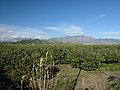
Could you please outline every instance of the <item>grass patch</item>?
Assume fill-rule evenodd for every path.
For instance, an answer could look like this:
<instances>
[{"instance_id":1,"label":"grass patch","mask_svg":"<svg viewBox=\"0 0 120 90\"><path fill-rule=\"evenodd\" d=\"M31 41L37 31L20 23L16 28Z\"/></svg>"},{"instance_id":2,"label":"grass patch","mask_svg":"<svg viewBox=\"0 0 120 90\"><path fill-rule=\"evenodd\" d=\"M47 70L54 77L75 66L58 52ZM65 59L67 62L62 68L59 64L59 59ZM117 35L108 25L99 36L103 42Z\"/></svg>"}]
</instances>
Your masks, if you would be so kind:
<instances>
[{"instance_id":1,"label":"grass patch","mask_svg":"<svg viewBox=\"0 0 120 90\"><path fill-rule=\"evenodd\" d=\"M115 63L111 64L102 64L102 66L97 70L101 70L114 71L120 71L120 63Z\"/></svg>"},{"instance_id":2,"label":"grass patch","mask_svg":"<svg viewBox=\"0 0 120 90\"><path fill-rule=\"evenodd\" d=\"M90 71L86 71L82 70L77 82L77 84L75 88L75 90L87 90L85 89L92 90L105 90L105 89L107 90L108 86L108 85L109 84L109 85L109 87L113 89L113 90L117 90L115 89L113 88L118 88L116 89L119 90L118 87L119 89L119 84L116 85L117 82L118 84L118 80L114 79L116 80L110 84L108 83L108 80L108 78L112 76L119 77L120 75L120 71L119 67L120 68L119 64L115 64L111 65L113 64L105 65L105 63L102 67L97 69L98 70ZM57 80L55 90L68 90L68 89L71 85L71 83L76 77L78 73L78 70L80 69L73 68L69 65L60 65L56 66L60 69L60 72L59 72L57 77L56 78ZM111 86L113 85L115 84L115 86L113 87Z\"/></svg>"}]
</instances>

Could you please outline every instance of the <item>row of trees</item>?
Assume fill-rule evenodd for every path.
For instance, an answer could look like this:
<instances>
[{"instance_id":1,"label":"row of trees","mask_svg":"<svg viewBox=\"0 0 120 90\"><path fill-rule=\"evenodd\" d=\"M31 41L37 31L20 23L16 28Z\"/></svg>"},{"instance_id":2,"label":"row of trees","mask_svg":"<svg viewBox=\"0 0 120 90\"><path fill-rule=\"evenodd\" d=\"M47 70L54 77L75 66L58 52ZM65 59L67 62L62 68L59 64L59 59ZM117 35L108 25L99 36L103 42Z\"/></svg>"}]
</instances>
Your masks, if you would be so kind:
<instances>
[{"instance_id":1,"label":"row of trees","mask_svg":"<svg viewBox=\"0 0 120 90\"><path fill-rule=\"evenodd\" d=\"M54 60L54 64L69 64L73 67L76 68L80 68L86 70L93 70L100 67L103 63L109 64L110 63L119 63L120 61L120 45L88 45L70 44L57 44L35 45L11 45L1 44L0 47L0 81L2 81L2 84L12 83L7 81L9 78L9 81L16 82L20 82L22 76L26 74L31 76L33 64L41 59L41 57L45 57L46 56L46 52L49 52L47 56L47 62L48 64L53 62ZM52 59L51 57L52 54ZM5 78L7 79L4 79Z\"/></svg>"}]
</instances>

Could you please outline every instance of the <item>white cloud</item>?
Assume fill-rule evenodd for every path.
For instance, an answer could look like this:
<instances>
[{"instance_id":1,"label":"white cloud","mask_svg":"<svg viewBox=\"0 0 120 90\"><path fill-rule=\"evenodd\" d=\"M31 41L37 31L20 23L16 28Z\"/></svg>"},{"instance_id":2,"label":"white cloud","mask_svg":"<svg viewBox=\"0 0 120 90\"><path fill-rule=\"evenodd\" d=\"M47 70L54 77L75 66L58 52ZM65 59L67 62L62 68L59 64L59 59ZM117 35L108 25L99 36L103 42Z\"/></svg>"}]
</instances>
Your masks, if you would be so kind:
<instances>
[{"instance_id":1,"label":"white cloud","mask_svg":"<svg viewBox=\"0 0 120 90\"><path fill-rule=\"evenodd\" d=\"M51 37L55 37L70 36L83 35L84 33L81 27L76 25L72 25L64 24L65 25L61 24L63 25L51 26L42 28L42 30L36 29L37 28L24 27L20 27L12 25L0 24L0 41L5 41L3 40L8 41L14 39L14 40L18 38L25 38L40 39L47 39ZM44 32L45 31L46 31L47 29L48 33Z\"/></svg>"},{"instance_id":2,"label":"white cloud","mask_svg":"<svg viewBox=\"0 0 120 90\"><path fill-rule=\"evenodd\" d=\"M105 17L107 15L101 14L95 17L86 23L88 24L96 22L101 19Z\"/></svg>"},{"instance_id":3,"label":"white cloud","mask_svg":"<svg viewBox=\"0 0 120 90\"><path fill-rule=\"evenodd\" d=\"M17 38L19 36L16 35L14 35L9 37L13 38Z\"/></svg>"},{"instance_id":4,"label":"white cloud","mask_svg":"<svg viewBox=\"0 0 120 90\"><path fill-rule=\"evenodd\" d=\"M56 26L52 26L43 28L46 29L57 31L55 32L60 33L66 36L72 36L79 35L83 35L85 33L81 30L83 29L79 26L73 25L60 25Z\"/></svg>"},{"instance_id":5,"label":"white cloud","mask_svg":"<svg viewBox=\"0 0 120 90\"><path fill-rule=\"evenodd\" d=\"M39 37L39 39L43 39L48 38L47 36L48 34L47 33L37 29L28 27L20 27L11 25L1 24L0 25L0 40L5 40L3 39L8 40L14 38L29 38L36 39L34 38Z\"/></svg>"},{"instance_id":6,"label":"white cloud","mask_svg":"<svg viewBox=\"0 0 120 90\"><path fill-rule=\"evenodd\" d=\"M102 37L107 38L109 38L120 39L120 31L104 31L106 32L102 32L100 33Z\"/></svg>"},{"instance_id":7,"label":"white cloud","mask_svg":"<svg viewBox=\"0 0 120 90\"><path fill-rule=\"evenodd\" d=\"M44 27L44 29L48 29L57 31L61 29L57 27Z\"/></svg>"},{"instance_id":8,"label":"white cloud","mask_svg":"<svg viewBox=\"0 0 120 90\"><path fill-rule=\"evenodd\" d=\"M65 27L65 31L64 34L67 35L71 36L78 35L83 35L85 33L83 32L81 27L72 25L73 26L70 26L66 28Z\"/></svg>"},{"instance_id":9,"label":"white cloud","mask_svg":"<svg viewBox=\"0 0 120 90\"><path fill-rule=\"evenodd\" d=\"M103 35L120 35L120 31L108 31L106 32L102 32Z\"/></svg>"}]
</instances>

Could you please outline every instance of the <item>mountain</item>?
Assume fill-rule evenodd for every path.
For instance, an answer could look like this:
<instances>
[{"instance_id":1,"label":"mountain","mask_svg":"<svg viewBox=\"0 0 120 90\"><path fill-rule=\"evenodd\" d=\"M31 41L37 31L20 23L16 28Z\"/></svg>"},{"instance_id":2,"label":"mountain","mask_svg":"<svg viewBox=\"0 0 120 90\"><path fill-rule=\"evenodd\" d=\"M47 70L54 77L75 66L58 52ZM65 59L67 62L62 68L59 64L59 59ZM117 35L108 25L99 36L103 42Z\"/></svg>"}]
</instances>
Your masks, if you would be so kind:
<instances>
[{"instance_id":1,"label":"mountain","mask_svg":"<svg viewBox=\"0 0 120 90\"><path fill-rule=\"evenodd\" d=\"M68 36L64 37L58 38L53 38L49 40L54 41L66 43L76 43L89 44L120 44L120 39L96 39L92 37L88 36Z\"/></svg>"},{"instance_id":2,"label":"mountain","mask_svg":"<svg viewBox=\"0 0 120 90\"><path fill-rule=\"evenodd\" d=\"M34 44L32 45L37 44L55 44L62 43L60 42L49 40L43 39L45 40L41 39L43 40L37 39L22 39L24 40L20 39L17 41L12 42L14 41L6 41L2 42L4 41L0 42L0 43L7 44Z\"/></svg>"},{"instance_id":3,"label":"mountain","mask_svg":"<svg viewBox=\"0 0 120 90\"><path fill-rule=\"evenodd\" d=\"M120 44L120 39L96 39L96 42L106 44Z\"/></svg>"},{"instance_id":4,"label":"mountain","mask_svg":"<svg viewBox=\"0 0 120 90\"><path fill-rule=\"evenodd\" d=\"M21 40L19 37L19 40L18 38L16 42L16 38L8 41L7 42L5 41L0 42L2 43L6 42L4 43L20 44L53 44L68 43L73 43L88 44L120 44L120 39L105 39L107 38L101 39L96 39L92 37L88 36L68 36L64 37L56 38L46 39L42 40L44 39L40 40L41 39L30 39L26 38L26 39L21 38Z\"/></svg>"},{"instance_id":5,"label":"mountain","mask_svg":"<svg viewBox=\"0 0 120 90\"><path fill-rule=\"evenodd\" d=\"M87 36L68 36L64 37L58 38L53 38L49 40L56 41L66 43L90 43L94 41L95 39L95 38Z\"/></svg>"}]
</instances>

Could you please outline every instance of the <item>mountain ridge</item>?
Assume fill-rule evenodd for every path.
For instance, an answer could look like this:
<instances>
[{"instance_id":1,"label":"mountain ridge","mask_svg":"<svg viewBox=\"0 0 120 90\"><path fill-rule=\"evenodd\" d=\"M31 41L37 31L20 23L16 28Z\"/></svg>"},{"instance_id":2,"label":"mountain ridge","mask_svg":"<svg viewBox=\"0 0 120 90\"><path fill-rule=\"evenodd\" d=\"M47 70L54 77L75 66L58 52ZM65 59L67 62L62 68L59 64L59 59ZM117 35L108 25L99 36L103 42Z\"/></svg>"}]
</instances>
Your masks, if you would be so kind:
<instances>
[{"instance_id":1,"label":"mountain ridge","mask_svg":"<svg viewBox=\"0 0 120 90\"><path fill-rule=\"evenodd\" d=\"M53 38L49 40L64 42L62 43L76 43L89 44L120 44L120 39L116 39L104 38L99 38L97 39L90 36L65 36L67 37L57 38Z\"/></svg>"},{"instance_id":2,"label":"mountain ridge","mask_svg":"<svg viewBox=\"0 0 120 90\"><path fill-rule=\"evenodd\" d=\"M110 38L112 39L108 38L99 38L97 39L90 36L87 36L79 35L77 36L68 36L56 38L44 39L33 39L23 38L25 39L21 38L17 39L18 40L13 39L13 41L11 40L12 41L7 41L8 43L11 42L15 43L18 44L16 43L21 44L42 44L47 43L45 44L52 43L72 43L87 44L120 44L120 39L114 39ZM0 41L3 42L7 42L5 41Z\"/></svg>"}]
</instances>

